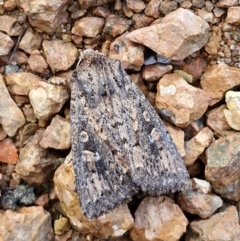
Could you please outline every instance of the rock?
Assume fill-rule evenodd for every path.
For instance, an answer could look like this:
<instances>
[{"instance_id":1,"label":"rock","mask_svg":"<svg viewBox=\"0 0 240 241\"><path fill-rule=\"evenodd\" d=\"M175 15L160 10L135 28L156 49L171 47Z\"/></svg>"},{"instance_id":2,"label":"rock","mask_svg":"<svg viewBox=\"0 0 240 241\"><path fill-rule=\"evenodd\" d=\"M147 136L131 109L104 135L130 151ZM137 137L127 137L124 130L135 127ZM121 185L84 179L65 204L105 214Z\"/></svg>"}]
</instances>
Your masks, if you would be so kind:
<instances>
[{"instance_id":1,"label":"rock","mask_svg":"<svg viewBox=\"0 0 240 241\"><path fill-rule=\"evenodd\" d=\"M239 77L240 73L240 69L235 67L230 67L224 63L220 63L220 64L209 67L203 75L202 74L201 81L201 85L203 90L208 94L211 99L209 103L211 106L215 104L220 101L223 97L225 92L240 84L240 79Z\"/></svg>"},{"instance_id":2,"label":"rock","mask_svg":"<svg viewBox=\"0 0 240 241\"><path fill-rule=\"evenodd\" d=\"M142 13L137 13L139 14L133 14L132 18L132 22L135 29L137 29L145 27L150 25L154 20L154 18L152 17L150 17Z\"/></svg>"},{"instance_id":3,"label":"rock","mask_svg":"<svg viewBox=\"0 0 240 241\"><path fill-rule=\"evenodd\" d=\"M18 151L16 147L12 141L11 139L5 139L1 141L0 142L0 162L13 164L17 164L16 163L18 159Z\"/></svg>"},{"instance_id":4,"label":"rock","mask_svg":"<svg viewBox=\"0 0 240 241\"><path fill-rule=\"evenodd\" d=\"M57 115L52 119L51 123L44 132L42 138L40 142L40 146L46 149L46 148L63 149L69 149L71 145L70 134L70 122L58 115Z\"/></svg>"},{"instance_id":5,"label":"rock","mask_svg":"<svg viewBox=\"0 0 240 241\"><path fill-rule=\"evenodd\" d=\"M133 227L130 232L130 236L133 241L152 241L156 240L167 241L178 241L186 230L187 224L188 226L188 221L179 207L179 206L174 203L172 199L167 197L161 196L159 197L147 197L143 199L135 213L135 222Z\"/></svg>"},{"instance_id":6,"label":"rock","mask_svg":"<svg viewBox=\"0 0 240 241\"><path fill-rule=\"evenodd\" d=\"M220 44L222 40L222 30L220 26L213 26L210 35L208 42L205 46L204 49L205 47L206 52L210 55L216 56L217 55L220 48Z\"/></svg>"},{"instance_id":7,"label":"rock","mask_svg":"<svg viewBox=\"0 0 240 241\"><path fill-rule=\"evenodd\" d=\"M192 189L193 191L197 191L199 193L207 194L211 191L211 187L210 183L205 180L202 180L197 178L193 178L191 179L192 183Z\"/></svg>"},{"instance_id":8,"label":"rock","mask_svg":"<svg viewBox=\"0 0 240 241\"><path fill-rule=\"evenodd\" d=\"M0 127L0 141L1 141L6 138L7 135L6 134L3 130L1 126Z\"/></svg>"},{"instance_id":9,"label":"rock","mask_svg":"<svg viewBox=\"0 0 240 241\"><path fill-rule=\"evenodd\" d=\"M43 31L49 34L53 34L57 27L59 26L66 21L68 15L66 10L68 2L68 0L57 0L52 2L44 1L33 0L31 1L19 0L19 6L23 9L25 13L28 17L28 19L31 25L32 26L36 28L40 31Z\"/></svg>"},{"instance_id":10,"label":"rock","mask_svg":"<svg viewBox=\"0 0 240 241\"><path fill-rule=\"evenodd\" d=\"M209 23L213 23L214 21L214 14L211 12L205 11L207 10L197 9L196 14L200 17L205 21Z\"/></svg>"},{"instance_id":11,"label":"rock","mask_svg":"<svg viewBox=\"0 0 240 241\"><path fill-rule=\"evenodd\" d=\"M238 6L234 7L232 7L228 8L227 13L226 22L231 24L239 26L240 24L240 7Z\"/></svg>"},{"instance_id":12,"label":"rock","mask_svg":"<svg viewBox=\"0 0 240 241\"><path fill-rule=\"evenodd\" d=\"M2 194L0 198L0 206L4 209L9 209L16 210L18 207L18 205L28 205L33 204L34 201L36 197L32 187L28 185L18 185L20 186L10 187L9 188L7 187L3 188L3 190Z\"/></svg>"},{"instance_id":13,"label":"rock","mask_svg":"<svg viewBox=\"0 0 240 241\"><path fill-rule=\"evenodd\" d=\"M179 128L172 125L167 122L164 121L164 124L172 138L178 150L178 151L182 157L184 157L186 153L185 151L184 144L184 132Z\"/></svg>"},{"instance_id":14,"label":"rock","mask_svg":"<svg viewBox=\"0 0 240 241\"><path fill-rule=\"evenodd\" d=\"M110 14L110 10L107 8L103 6L98 6L93 9L93 14L100 17L107 18Z\"/></svg>"},{"instance_id":15,"label":"rock","mask_svg":"<svg viewBox=\"0 0 240 241\"><path fill-rule=\"evenodd\" d=\"M0 15L0 31L1 31L11 36L17 36L21 34L22 28L17 21L17 18L10 16L6 15L2 15L1 17Z\"/></svg>"},{"instance_id":16,"label":"rock","mask_svg":"<svg viewBox=\"0 0 240 241\"><path fill-rule=\"evenodd\" d=\"M124 69L128 69L138 71L140 70L142 65L143 65L144 59L144 55L143 53L144 47L129 40L126 37L128 33L125 33L119 37L114 40L110 46L110 48L109 57L120 60L122 65Z\"/></svg>"},{"instance_id":17,"label":"rock","mask_svg":"<svg viewBox=\"0 0 240 241\"><path fill-rule=\"evenodd\" d=\"M68 219L64 217L60 217L60 218L55 220L54 223L54 232L56 235L60 235L65 233L70 229L70 225Z\"/></svg>"},{"instance_id":18,"label":"rock","mask_svg":"<svg viewBox=\"0 0 240 241\"><path fill-rule=\"evenodd\" d=\"M17 144L19 147L23 147L26 143L27 139L31 136L34 135L38 128L39 128L37 124L35 123L30 123L24 126L24 127L20 129L18 134L19 140Z\"/></svg>"},{"instance_id":19,"label":"rock","mask_svg":"<svg viewBox=\"0 0 240 241\"><path fill-rule=\"evenodd\" d=\"M114 0L79 0L79 3L81 7L85 8L89 8L95 6L99 6L105 4L109 2L111 2Z\"/></svg>"},{"instance_id":20,"label":"rock","mask_svg":"<svg viewBox=\"0 0 240 241\"><path fill-rule=\"evenodd\" d=\"M239 160L240 156L240 133L234 133L225 137L221 137L210 145L206 152L207 160L207 164L205 168L205 174L206 180L210 182L213 188L215 193L219 194L223 198L235 201L240 201L240 164Z\"/></svg>"},{"instance_id":21,"label":"rock","mask_svg":"<svg viewBox=\"0 0 240 241\"><path fill-rule=\"evenodd\" d=\"M25 51L26 53L31 54L31 52L35 50L39 50L41 47L42 40L42 36L41 35L36 33L33 29L29 27L26 31L21 40L19 44L19 48Z\"/></svg>"},{"instance_id":22,"label":"rock","mask_svg":"<svg viewBox=\"0 0 240 241\"><path fill-rule=\"evenodd\" d=\"M43 56L42 56L38 50L35 50L34 52L33 50L28 60L28 63L31 70L38 73L43 74L49 74L48 65L46 61Z\"/></svg>"},{"instance_id":23,"label":"rock","mask_svg":"<svg viewBox=\"0 0 240 241\"><path fill-rule=\"evenodd\" d=\"M198 241L207 240L211 241L215 240L234 241L238 241L239 239L240 231L240 227L238 221L238 215L237 210L235 206L229 206L224 210L210 217L209 219L197 221L194 221L190 223L189 231L186 236L185 240L188 241Z\"/></svg>"},{"instance_id":24,"label":"rock","mask_svg":"<svg viewBox=\"0 0 240 241\"><path fill-rule=\"evenodd\" d=\"M48 180L49 176L52 174L53 170L50 165L53 165L53 160L57 158L55 157L48 153L48 155L46 150L39 145L39 143L42 137L43 131L44 130L38 130L35 135L29 138L28 141L24 147L20 149L19 159L16 165L15 170L18 175L27 183L30 185L34 185L39 186L40 184L41 186L44 181Z\"/></svg>"},{"instance_id":25,"label":"rock","mask_svg":"<svg viewBox=\"0 0 240 241\"><path fill-rule=\"evenodd\" d=\"M12 99L4 83L4 81L2 75L0 75L0 94L1 92L0 99L0 123L2 126L3 130L7 135L11 137L15 135L18 129L25 123L25 119L23 114L21 110L18 108L16 104ZM11 118L8 117L12 116L11 117Z\"/></svg>"},{"instance_id":26,"label":"rock","mask_svg":"<svg viewBox=\"0 0 240 241\"><path fill-rule=\"evenodd\" d=\"M195 15L190 11L185 9L180 8L170 13L163 18L162 18L160 23L156 24L143 28L132 31L127 37L132 41L142 44L148 47L159 54L165 57L175 60L181 60L185 58L195 52L201 48L206 44L208 40L208 36L209 26L206 22L199 17ZM184 35L181 33L184 32Z\"/></svg>"},{"instance_id":27,"label":"rock","mask_svg":"<svg viewBox=\"0 0 240 241\"><path fill-rule=\"evenodd\" d=\"M166 15L171 12L177 9L178 7L178 6L177 2L173 1L162 1L160 5L160 9L159 7L160 12L164 15Z\"/></svg>"},{"instance_id":28,"label":"rock","mask_svg":"<svg viewBox=\"0 0 240 241\"><path fill-rule=\"evenodd\" d=\"M47 193L45 193L39 196L35 199L34 204L40 206L44 207L48 207L49 205L49 194Z\"/></svg>"},{"instance_id":29,"label":"rock","mask_svg":"<svg viewBox=\"0 0 240 241\"><path fill-rule=\"evenodd\" d=\"M5 79L6 85L7 85L10 92L15 95L19 95L23 96L24 95L28 95L31 90L39 85L42 80L40 77L29 72L20 72L18 73L10 73L5 75Z\"/></svg>"},{"instance_id":30,"label":"rock","mask_svg":"<svg viewBox=\"0 0 240 241\"><path fill-rule=\"evenodd\" d=\"M151 0L147 5L144 12L146 15L154 18L158 18L160 14L159 7L161 3L161 1L157 0Z\"/></svg>"},{"instance_id":31,"label":"rock","mask_svg":"<svg viewBox=\"0 0 240 241\"><path fill-rule=\"evenodd\" d=\"M207 63L206 59L201 57L198 57L194 59L191 59L191 61L186 63L185 61L182 66L181 65L182 70L186 72L192 76L193 78L193 83L196 83L198 79L199 81L202 75L205 71L207 67Z\"/></svg>"},{"instance_id":32,"label":"rock","mask_svg":"<svg viewBox=\"0 0 240 241\"><path fill-rule=\"evenodd\" d=\"M159 80L163 75L171 71L173 67L171 66L173 65L164 65L158 64L154 64L152 65L148 65L143 67L142 71L142 75L143 79L150 82Z\"/></svg>"},{"instance_id":33,"label":"rock","mask_svg":"<svg viewBox=\"0 0 240 241\"><path fill-rule=\"evenodd\" d=\"M48 63L49 64L51 69L54 73L60 71L68 70L74 63L77 60L78 56L78 52L76 47L71 42L65 43L64 41L55 39L50 41L45 40L43 41L43 45L44 53Z\"/></svg>"},{"instance_id":34,"label":"rock","mask_svg":"<svg viewBox=\"0 0 240 241\"><path fill-rule=\"evenodd\" d=\"M189 190L191 191L181 192L178 196L178 204L182 210L189 213L198 215L199 216L204 219L210 217L217 209L223 205L223 201L222 200L219 196L211 194L205 194Z\"/></svg>"},{"instance_id":35,"label":"rock","mask_svg":"<svg viewBox=\"0 0 240 241\"><path fill-rule=\"evenodd\" d=\"M193 84L193 79L192 75L191 75L186 72L182 70L174 70L174 73L176 73L180 76L184 78L187 82L191 84L192 82Z\"/></svg>"},{"instance_id":36,"label":"rock","mask_svg":"<svg viewBox=\"0 0 240 241\"><path fill-rule=\"evenodd\" d=\"M72 33L76 35L81 36L87 37L94 38L101 33L105 22L104 18L96 17L84 17L74 23L74 25L72 29ZM90 26L92 27L89 27Z\"/></svg>"},{"instance_id":37,"label":"rock","mask_svg":"<svg viewBox=\"0 0 240 241\"><path fill-rule=\"evenodd\" d=\"M132 23L132 21L127 19L128 18L121 17L117 15L113 15L113 14L107 17L105 25L103 30L103 34L105 34L108 36L114 37L115 38L120 35L121 35L127 31L131 25Z\"/></svg>"},{"instance_id":38,"label":"rock","mask_svg":"<svg viewBox=\"0 0 240 241\"><path fill-rule=\"evenodd\" d=\"M216 5L221 8L227 8L232 7L238 5L239 1L238 3L238 0L219 0Z\"/></svg>"},{"instance_id":39,"label":"rock","mask_svg":"<svg viewBox=\"0 0 240 241\"><path fill-rule=\"evenodd\" d=\"M202 154L207 147L212 143L214 136L213 137L213 132L207 127L206 127L203 129L195 136L190 140L186 142L185 147L186 154L184 158L185 165L187 166L191 165L196 161L200 154Z\"/></svg>"},{"instance_id":40,"label":"rock","mask_svg":"<svg viewBox=\"0 0 240 241\"><path fill-rule=\"evenodd\" d=\"M30 241L52 241L54 237L53 236L53 232L51 222L51 215L41 207L31 206L33 207L22 207L15 211L10 210L2 211L0 209L0 217L1 215L0 224L0 240L7 241L12 241L10 240L19 241L27 240Z\"/></svg>"},{"instance_id":41,"label":"rock","mask_svg":"<svg viewBox=\"0 0 240 241\"><path fill-rule=\"evenodd\" d=\"M96 219L89 219L83 215L79 202L78 196L75 190L74 184L75 180L71 158L72 158L70 154L65 161L56 171L54 176L54 180L55 190L57 194L61 204L63 210L68 218L69 218L70 222L75 229L82 233L90 233L102 240L103 239L111 237L120 237L128 230L133 226L133 218L126 204L117 208L105 215L103 215Z\"/></svg>"},{"instance_id":42,"label":"rock","mask_svg":"<svg viewBox=\"0 0 240 241\"><path fill-rule=\"evenodd\" d=\"M1 32L0 33L0 56L8 55L10 51L14 45L14 43L12 39L7 35Z\"/></svg>"},{"instance_id":43,"label":"rock","mask_svg":"<svg viewBox=\"0 0 240 241\"><path fill-rule=\"evenodd\" d=\"M17 50L13 53L12 58L12 62L14 62L19 65L26 64L28 60L28 58L26 54L22 51Z\"/></svg>"},{"instance_id":44,"label":"rock","mask_svg":"<svg viewBox=\"0 0 240 241\"><path fill-rule=\"evenodd\" d=\"M207 108L209 99L206 93L202 90L194 87L190 85L181 77L175 73L170 74L165 74L160 80L157 86L156 106L159 110L161 114L164 118L170 120L174 124L179 127L186 127L192 122L198 119L203 115Z\"/></svg>"},{"instance_id":45,"label":"rock","mask_svg":"<svg viewBox=\"0 0 240 241\"><path fill-rule=\"evenodd\" d=\"M54 114L59 112L62 107L69 98L69 94L66 88L66 87L59 85L60 86L56 85L49 84L45 82L40 82L39 86L31 90L29 94L29 98L35 114L38 119L46 120L51 116Z\"/></svg>"},{"instance_id":46,"label":"rock","mask_svg":"<svg viewBox=\"0 0 240 241\"><path fill-rule=\"evenodd\" d=\"M145 4L142 0L126 0L127 7L133 11L134 12L138 13L145 9L146 5Z\"/></svg>"},{"instance_id":47,"label":"rock","mask_svg":"<svg viewBox=\"0 0 240 241\"><path fill-rule=\"evenodd\" d=\"M226 119L224 115L224 109L226 109L227 108L225 104L224 104L220 106L211 110L206 113L207 117L207 121L206 122L208 127L209 127L219 136L221 136L222 135L224 131L228 131L232 129L231 128Z\"/></svg>"},{"instance_id":48,"label":"rock","mask_svg":"<svg viewBox=\"0 0 240 241\"><path fill-rule=\"evenodd\" d=\"M228 91L225 96L226 104L228 108L229 109L224 109L223 112L227 122L234 130L240 131L240 92Z\"/></svg>"}]
</instances>

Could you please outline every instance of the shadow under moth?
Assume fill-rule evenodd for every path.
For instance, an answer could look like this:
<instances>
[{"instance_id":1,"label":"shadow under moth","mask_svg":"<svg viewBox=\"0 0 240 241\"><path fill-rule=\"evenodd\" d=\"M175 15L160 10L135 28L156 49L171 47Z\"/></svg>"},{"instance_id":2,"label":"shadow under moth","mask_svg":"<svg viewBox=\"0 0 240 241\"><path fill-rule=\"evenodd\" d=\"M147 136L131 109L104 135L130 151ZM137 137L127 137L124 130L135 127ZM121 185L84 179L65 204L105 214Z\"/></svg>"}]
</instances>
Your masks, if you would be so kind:
<instances>
[{"instance_id":1,"label":"shadow under moth","mask_svg":"<svg viewBox=\"0 0 240 241\"><path fill-rule=\"evenodd\" d=\"M71 130L73 163L76 187L83 213L90 218L95 218L130 200L132 196L138 193L139 189L152 195L160 195L165 193L178 191L187 186L189 176L183 161L177 149L159 116L140 90L135 85L123 69L119 60L112 59L92 50L85 50L79 65L73 73L71 83Z\"/></svg>"}]
</instances>

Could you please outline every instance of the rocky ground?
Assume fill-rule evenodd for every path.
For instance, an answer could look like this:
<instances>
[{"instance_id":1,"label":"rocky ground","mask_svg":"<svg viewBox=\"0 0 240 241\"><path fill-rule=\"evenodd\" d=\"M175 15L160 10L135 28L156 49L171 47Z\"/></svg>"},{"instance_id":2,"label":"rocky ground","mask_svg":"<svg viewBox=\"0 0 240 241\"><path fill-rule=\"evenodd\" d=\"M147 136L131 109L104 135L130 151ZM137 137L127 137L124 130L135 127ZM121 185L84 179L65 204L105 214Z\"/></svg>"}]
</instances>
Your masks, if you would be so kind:
<instances>
[{"instance_id":1,"label":"rocky ground","mask_svg":"<svg viewBox=\"0 0 240 241\"><path fill-rule=\"evenodd\" d=\"M0 241L20 240L39 241L57 241L98 240L169 241L238 241L240 236L239 216L240 212L240 114L240 94L239 90L240 78L240 3L236 0L205 1L201 0L116 0L62 0L48 1L26 0L0 0L0 196ZM121 61L124 68L136 84L143 92L161 116L187 166L191 179L191 187L187 190L173 195L156 197L140 195L134 198L132 202L94 220L87 219L82 213L74 185L74 177L70 149L69 99L70 89L67 83L82 51L88 48L92 48Z\"/></svg>"}]
</instances>

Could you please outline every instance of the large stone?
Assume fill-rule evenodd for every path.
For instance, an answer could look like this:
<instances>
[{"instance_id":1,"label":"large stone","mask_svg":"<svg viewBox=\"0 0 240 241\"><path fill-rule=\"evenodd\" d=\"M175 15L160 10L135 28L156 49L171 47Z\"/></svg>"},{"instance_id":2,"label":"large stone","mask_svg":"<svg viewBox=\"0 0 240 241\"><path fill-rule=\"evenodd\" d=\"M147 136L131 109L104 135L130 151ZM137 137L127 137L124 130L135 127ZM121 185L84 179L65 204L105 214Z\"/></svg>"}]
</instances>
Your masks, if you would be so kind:
<instances>
[{"instance_id":1,"label":"large stone","mask_svg":"<svg viewBox=\"0 0 240 241\"><path fill-rule=\"evenodd\" d=\"M211 99L209 103L209 105L213 105L220 101L224 96L225 92L240 84L240 69L235 67L230 67L224 63L220 63L220 64L209 67L203 75L202 74L201 81L201 85L203 90L208 94Z\"/></svg>"},{"instance_id":2,"label":"large stone","mask_svg":"<svg viewBox=\"0 0 240 241\"><path fill-rule=\"evenodd\" d=\"M55 85L49 84L45 82L41 82L38 87L32 89L29 94L29 98L37 118L40 119L46 120L47 119L54 114L60 111L60 110L65 103L68 99L69 98L69 94L67 90L64 86L59 85Z\"/></svg>"},{"instance_id":3,"label":"large stone","mask_svg":"<svg viewBox=\"0 0 240 241\"><path fill-rule=\"evenodd\" d=\"M133 226L133 218L129 210L127 205L122 205L108 213L109 214L102 215L96 219L89 219L83 215L81 207L79 201L78 195L75 191L75 178L71 159L72 159L71 153L65 161L56 171L54 176L54 180L55 190L60 201L63 210L69 219L72 226L77 230L82 233L90 233L102 240L112 237L120 237L128 230Z\"/></svg>"},{"instance_id":4,"label":"large stone","mask_svg":"<svg viewBox=\"0 0 240 241\"><path fill-rule=\"evenodd\" d=\"M23 114L11 97L5 85L2 75L0 75L0 124L1 124L4 131L8 136L14 136L19 128L25 123L25 119Z\"/></svg>"},{"instance_id":5,"label":"large stone","mask_svg":"<svg viewBox=\"0 0 240 241\"><path fill-rule=\"evenodd\" d=\"M174 203L172 199L167 197L161 196L159 197L148 197L144 198L135 213L135 222L133 228L131 229L130 236L133 241L153 241L157 240L166 241L178 241L186 230L188 224L188 220L187 220L179 206Z\"/></svg>"},{"instance_id":6,"label":"large stone","mask_svg":"<svg viewBox=\"0 0 240 241\"><path fill-rule=\"evenodd\" d=\"M206 93L202 90L194 87L188 84L185 79L180 76L176 73L170 74L165 74L160 80L157 86L156 105L160 112L162 116L170 121L177 126L181 127L185 127L194 121L198 119L203 115L207 108L209 99Z\"/></svg>"},{"instance_id":7,"label":"large stone","mask_svg":"<svg viewBox=\"0 0 240 241\"><path fill-rule=\"evenodd\" d=\"M45 210L41 207L34 206L30 207L22 207L15 211L9 210L4 211L0 210L0 240L3 241L44 241L53 241L54 236L53 233L51 221L51 215Z\"/></svg>"},{"instance_id":8,"label":"large stone","mask_svg":"<svg viewBox=\"0 0 240 241\"><path fill-rule=\"evenodd\" d=\"M177 10L170 13L163 18L162 18L160 23L132 31L128 36L129 39L133 41L144 45L161 55L174 60L181 60L185 58L203 47L208 41L208 37L209 25L203 20L190 11L182 8L177 9Z\"/></svg>"},{"instance_id":9,"label":"large stone","mask_svg":"<svg viewBox=\"0 0 240 241\"><path fill-rule=\"evenodd\" d=\"M49 34L53 34L53 33L56 29L56 28L66 21L68 14L66 10L68 2L70 1L66 0L57 0L53 1L37 0L28 1L24 0L19 0L19 5L24 11L27 14L30 24L34 27L41 31L44 31Z\"/></svg>"},{"instance_id":10,"label":"large stone","mask_svg":"<svg viewBox=\"0 0 240 241\"><path fill-rule=\"evenodd\" d=\"M10 51L14 45L14 42L8 35L1 32L0 33L0 56L8 55Z\"/></svg>"},{"instance_id":11,"label":"large stone","mask_svg":"<svg viewBox=\"0 0 240 241\"><path fill-rule=\"evenodd\" d=\"M144 52L143 54L144 47L131 41L126 37L128 33L125 33L117 38L111 43L110 48L109 57L117 59L119 59L124 69L126 69L138 71L140 70L142 65L143 65L144 59Z\"/></svg>"},{"instance_id":12,"label":"large stone","mask_svg":"<svg viewBox=\"0 0 240 241\"><path fill-rule=\"evenodd\" d=\"M240 160L239 162L240 156L240 133L235 133L229 135L225 137L221 137L210 145L206 152L207 160L207 164L205 168L205 175L206 179L211 183L214 190L217 193L223 198L235 201L240 201Z\"/></svg>"},{"instance_id":13,"label":"large stone","mask_svg":"<svg viewBox=\"0 0 240 241\"><path fill-rule=\"evenodd\" d=\"M186 236L185 241L239 241L240 231L240 227L238 221L238 215L237 210L235 206L229 206L224 210L210 217L209 219L197 221L193 221L190 225L189 230Z\"/></svg>"},{"instance_id":14,"label":"large stone","mask_svg":"<svg viewBox=\"0 0 240 241\"><path fill-rule=\"evenodd\" d=\"M50 66L51 69L54 73L60 71L68 70L74 63L77 60L78 56L78 51L76 47L70 42L67 43L61 40L55 39L54 40L48 41L49 40L44 40L42 46L43 44L44 53L46 57L47 62Z\"/></svg>"}]
</instances>

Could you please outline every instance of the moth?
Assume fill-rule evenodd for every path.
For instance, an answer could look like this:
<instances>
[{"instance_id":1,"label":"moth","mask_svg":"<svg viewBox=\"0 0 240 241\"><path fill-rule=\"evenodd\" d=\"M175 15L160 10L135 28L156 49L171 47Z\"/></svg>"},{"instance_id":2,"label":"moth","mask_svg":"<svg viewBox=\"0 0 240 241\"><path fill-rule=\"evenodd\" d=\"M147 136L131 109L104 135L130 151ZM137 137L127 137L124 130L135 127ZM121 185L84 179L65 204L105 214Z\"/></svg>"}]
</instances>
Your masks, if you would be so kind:
<instances>
[{"instance_id":1,"label":"moth","mask_svg":"<svg viewBox=\"0 0 240 241\"><path fill-rule=\"evenodd\" d=\"M73 164L76 189L83 212L88 218L95 218L110 211L121 204L128 202L140 189L152 195L159 195L180 190L187 185L189 176L183 161L177 149L159 116L143 94L130 79L123 69L119 60L112 59L92 50L85 50L80 61L79 65L73 73L71 81L71 105L70 109Z\"/></svg>"}]
</instances>

